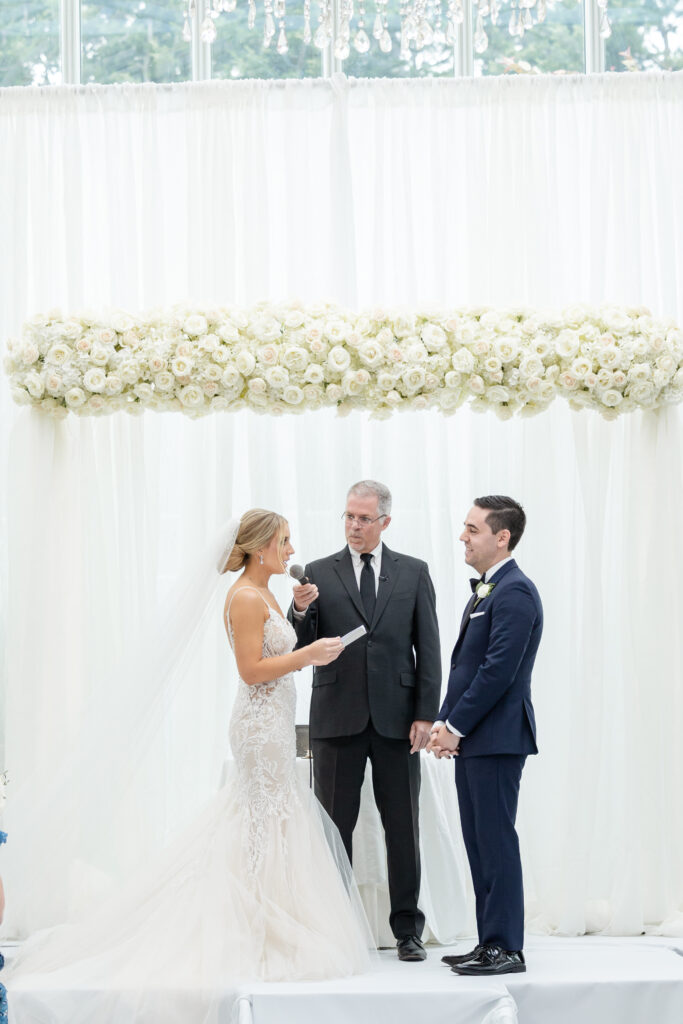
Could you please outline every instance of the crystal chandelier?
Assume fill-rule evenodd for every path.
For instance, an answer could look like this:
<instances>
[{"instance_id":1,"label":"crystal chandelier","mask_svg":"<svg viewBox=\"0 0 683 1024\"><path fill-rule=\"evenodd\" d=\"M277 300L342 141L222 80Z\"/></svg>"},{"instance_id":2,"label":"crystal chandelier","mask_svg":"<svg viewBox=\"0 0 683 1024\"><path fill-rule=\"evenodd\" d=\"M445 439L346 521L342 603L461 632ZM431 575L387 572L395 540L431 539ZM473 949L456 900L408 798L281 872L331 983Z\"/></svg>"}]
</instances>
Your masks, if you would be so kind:
<instances>
[{"instance_id":1,"label":"crystal chandelier","mask_svg":"<svg viewBox=\"0 0 683 1024\"><path fill-rule=\"evenodd\" d=\"M366 54L372 47L372 38L383 53L391 52L395 43L389 30L387 11L389 0L372 0L373 14L367 11L369 0L317 0L317 25L312 25L311 0L303 0L303 42L324 50L332 43L334 57L341 61L348 59L352 48L359 54ZM400 59L410 62L412 51L421 51L435 43L455 46L459 27L465 18L463 6L470 0L398 0L400 7ZM471 0L475 15L474 48L477 54L483 54L488 46L487 23L496 26L501 19L503 4L509 9L508 30L511 36L521 38L529 29L545 20L548 0ZM277 53L284 56L288 51L286 0L263 0L263 46L269 49L274 40ZM212 44L217 36L216 21L220 14L235 12L238 0L206 0L204 16L199 29L201 42ZM606 7L609 0L594 0L597 4L600 36L605 39L612 33ZM192 38L191 19L196 16L197 0L187 0L183 36L187 42ZM256 22L256 0L248 0L248 28L254 29Z\"/></svg>"}]
</instances>

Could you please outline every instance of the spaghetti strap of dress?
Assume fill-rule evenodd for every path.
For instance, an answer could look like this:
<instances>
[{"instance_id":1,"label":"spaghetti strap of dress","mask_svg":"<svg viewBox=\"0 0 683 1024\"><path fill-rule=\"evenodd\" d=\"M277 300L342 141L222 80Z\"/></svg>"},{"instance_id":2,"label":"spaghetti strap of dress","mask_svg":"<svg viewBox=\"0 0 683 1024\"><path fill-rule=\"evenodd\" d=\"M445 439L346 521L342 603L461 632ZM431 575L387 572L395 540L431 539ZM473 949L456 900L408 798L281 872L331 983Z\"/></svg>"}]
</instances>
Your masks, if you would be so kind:
<instances>
[{"instance_id":1,"label":"spaghetti strap of dress","mask_svg":"<svg viewBox=\"0 0 683 1024\"><path fill-rule=\"evenodd\" d=\"M230 611L232 603L235 597L240 591L248 589L254 590L259 595L270 611L274 610L269 603L256 587L246 585L238 588L234 591L230 599L225 615L228 627L228 637L232 648L233 645L232 638L232 628L230 620Z\"/></svg>"}]
</instances>

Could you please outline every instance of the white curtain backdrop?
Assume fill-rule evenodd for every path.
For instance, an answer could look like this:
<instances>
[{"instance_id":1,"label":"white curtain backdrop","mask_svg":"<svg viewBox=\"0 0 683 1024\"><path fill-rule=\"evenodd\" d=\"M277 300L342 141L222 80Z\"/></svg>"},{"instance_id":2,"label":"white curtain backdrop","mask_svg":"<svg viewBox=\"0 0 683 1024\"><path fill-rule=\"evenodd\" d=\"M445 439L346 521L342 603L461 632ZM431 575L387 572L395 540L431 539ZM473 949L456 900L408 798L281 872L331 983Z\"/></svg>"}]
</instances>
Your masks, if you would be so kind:
<instances>
[{"instance_id":1,"label":"white curtain backdrop","mask_svg":"<svg viewBox=\"0 0 683 1024\"><path fill-rule=\"evenodd\" d=\"M5 759L13 778L4 822L11 838L1 857L9 903L5 933L24 932L62 917L70 900L66 853L45 835L44 879L11 822L23 820L22 793L28 780L54 778L77 741L86 707L111 698L112 671L146 613L173 586L183 566L224 519L257 503L286 513L301 561L342 547L341 513L347 485L364 476L384 480L395 494L388 544L428 560L435 578L446 667L469 586L458 539L464 514L477 493L508 492L523 500L530 520L517 560L538 585L546 608L546 629L533 684L541 754L526 765L520 818L530 926L562 932L683 932L682 613L683 416L677 408L609 423L559 404L537 419L501 423L492 416L407 414L386 422L327 414L275 419L242 414L191 422L173 415L52 422L13 407L2 385L0 500ZM683 321L683 74L446 81L333 81L0 90L0 339L17 332L23 319L38 311L116 305L135 310L178 301L250 303L261 298L329 298L354 306L396 303L569 305L581 301L642 305ZM126 789L127 814L145 823L120 842L103 830L85 844L98 866L114 872L192 815L219 779L235 677L216 604L215 623L178 693L163 744L163 778ZM307 717L306 681L301 679L299 721ZM126 734L118 738L123 756L137 757ZM277 595L286 604L288 587L278 580Z\"/></svg>"}]
</instances>

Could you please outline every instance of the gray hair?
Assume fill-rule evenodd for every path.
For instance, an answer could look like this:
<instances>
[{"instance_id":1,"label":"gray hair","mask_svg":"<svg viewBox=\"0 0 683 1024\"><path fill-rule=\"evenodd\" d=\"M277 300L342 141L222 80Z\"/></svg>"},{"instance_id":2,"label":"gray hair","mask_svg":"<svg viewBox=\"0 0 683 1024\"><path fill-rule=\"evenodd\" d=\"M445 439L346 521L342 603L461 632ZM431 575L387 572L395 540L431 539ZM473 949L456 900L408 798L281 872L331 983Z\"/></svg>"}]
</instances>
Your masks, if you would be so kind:
<instances>
[{"instance_id":1,"label":"gray hair","mask_svg":"<svg viewBox=\"0 0 683 1024\"><path fill-rule=\"evenodd\" d=\"M347 497L352 494L362 497L375 496L378 500L378 509L379 515L390 515L392 506L392 496L390 491L385 485L373 480L363 480L352 485L347 493Z\"/></svg>"}]
</instances>

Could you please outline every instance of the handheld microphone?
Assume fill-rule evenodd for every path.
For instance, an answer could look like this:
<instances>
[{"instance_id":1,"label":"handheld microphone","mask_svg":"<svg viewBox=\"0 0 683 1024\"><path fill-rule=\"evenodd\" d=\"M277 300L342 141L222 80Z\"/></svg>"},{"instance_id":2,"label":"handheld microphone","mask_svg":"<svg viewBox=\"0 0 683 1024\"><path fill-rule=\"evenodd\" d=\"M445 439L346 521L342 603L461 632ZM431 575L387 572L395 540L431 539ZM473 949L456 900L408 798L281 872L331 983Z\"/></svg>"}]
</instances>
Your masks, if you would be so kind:
<instances>
[{"instance_id":1,"label":"handheld microphone","mask_svg":"<svg viewBox=\"0 0 683 1024\"><path fill-rule=\"evenodd\" d=\"M304 569L301 565L295 564L288 568L289 576L296 580L301 585L305 585L310 582L308 578L304 573Z\"/></svg>"}]
</instances>

